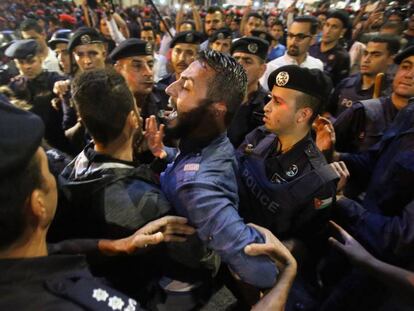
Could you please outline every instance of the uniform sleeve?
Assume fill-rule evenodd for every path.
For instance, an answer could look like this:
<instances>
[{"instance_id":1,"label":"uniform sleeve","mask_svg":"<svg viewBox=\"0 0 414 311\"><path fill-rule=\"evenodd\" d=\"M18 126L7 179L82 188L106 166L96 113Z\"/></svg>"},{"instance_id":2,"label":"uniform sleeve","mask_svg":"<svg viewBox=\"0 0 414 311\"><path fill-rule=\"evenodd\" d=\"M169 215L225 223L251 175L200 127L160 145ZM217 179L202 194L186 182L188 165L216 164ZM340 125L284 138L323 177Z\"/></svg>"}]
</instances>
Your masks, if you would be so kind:
<instances>
[{"instance_id":1,"label":"uniform sleeve","mask_svg":"<svg viewBox=\"0 0 414 311\"><path fill-rule=\"evenodd\" d=\"M187 210L190 221L196 227L200 239L219 254L224 262L228 264L232 271L236 273L243 281L259 288L271 288L275 283L277 275L277 269L273 262L265 256L249 257L244 252L244 247L252 243L263 243L265 239L254 229L246 225L238 214L236 203L232 201L226 194L225 189L215 182L204 182L197 181L183 185L177 190L177 198L180 204L187 206Z\"/></svg>"},{"instance_id":2,"label":"uniform sleeve","mask_svg":"<svg viewBox=\"0 0 414 311\"><path fill-rule=\"evenodd\" d=\"M337 209L338 221L344 225L351 233L359 241L381 258L395 262L400 262L413 257L414 253L414 228L412 225L414 222L414 200L405 206L400 215L396 216L385 216L381 214L370 212L361 205L354 201L346 198L339 200Z\"/></svg>"},{"instance_id":3,"label":"uniform sleeve","mask_svg":"<svg viewBox=\"0 0 414 311\"><path fill-rule=\"evenodd\" d=\"M338 117L334 124L334 126L336 137L335 149L339 152L352 152L358 150L359 139L360 133L364 130L365 118L365 112L363 107L361 103L355 103L352 107L347 109L342 113Z\"/></svg>"}]
</instances>

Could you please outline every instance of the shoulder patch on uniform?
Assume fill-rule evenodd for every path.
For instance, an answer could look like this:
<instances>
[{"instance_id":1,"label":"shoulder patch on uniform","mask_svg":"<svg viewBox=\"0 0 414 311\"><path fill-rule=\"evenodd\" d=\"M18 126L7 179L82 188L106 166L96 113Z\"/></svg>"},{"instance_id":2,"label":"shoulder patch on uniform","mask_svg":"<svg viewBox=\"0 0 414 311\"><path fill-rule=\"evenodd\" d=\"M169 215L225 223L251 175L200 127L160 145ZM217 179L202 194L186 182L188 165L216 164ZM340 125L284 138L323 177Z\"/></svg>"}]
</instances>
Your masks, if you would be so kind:
<instances>
[{"instance_id":1,"label":"shoulder patch on uniform","mask_svg":"<svg viewBox=\"0 0 414 311\"><path fill-rule=\"evenodd\" d=\"M320 210L329 207L332 203L332 197L325 199L314 198L314 208L318 210Z\"/></svg>"},{"instance_id":2,"label":"shoulder patch on uniform","mask_svg":"<svg viewBox=\"0 0 414 311\"><path fill-rule=\"evenodd\" d=\"M184 171L197 171L199 170L199 166L201 166L197 163L189 163L184 165Z\"/></svg>"}]
</instances>

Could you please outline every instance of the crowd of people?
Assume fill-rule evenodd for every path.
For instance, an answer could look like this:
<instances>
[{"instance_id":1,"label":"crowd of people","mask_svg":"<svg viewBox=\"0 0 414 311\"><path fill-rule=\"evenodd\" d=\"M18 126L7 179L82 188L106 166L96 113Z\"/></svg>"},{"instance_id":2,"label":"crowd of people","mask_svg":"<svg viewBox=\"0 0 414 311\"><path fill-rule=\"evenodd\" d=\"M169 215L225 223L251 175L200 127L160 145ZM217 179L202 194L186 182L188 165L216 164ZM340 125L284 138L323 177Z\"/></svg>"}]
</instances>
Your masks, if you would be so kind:
<instances>
[{"instance_id":1,"label":"crowd of people","mask_svg":"<svg viewBox=\"0 0 414 311\"><path fill-rule=\"evenodd\" d=\"M201 6L192 1L182 1L174 7L153 5L122 7L110 1L85 0L78 4L70 1L8 0L0 2L0 271L0 309L35 310L363 310L410 310L414 309L414 141L414 1L367 1L358 10L333 8L327 0L315 7L298 5L296 1L282 10L277 5L257 7L249 0L244 7Z\"/></svg>"}]
</instances>

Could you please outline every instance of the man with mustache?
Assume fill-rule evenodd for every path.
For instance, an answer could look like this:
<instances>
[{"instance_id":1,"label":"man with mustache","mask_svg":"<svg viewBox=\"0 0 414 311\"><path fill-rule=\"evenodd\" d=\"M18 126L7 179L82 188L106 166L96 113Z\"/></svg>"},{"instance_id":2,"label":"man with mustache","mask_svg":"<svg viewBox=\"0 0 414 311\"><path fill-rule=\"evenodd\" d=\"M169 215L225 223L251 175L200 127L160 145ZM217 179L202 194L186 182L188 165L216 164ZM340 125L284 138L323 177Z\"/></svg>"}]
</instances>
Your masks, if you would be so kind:
<instances>
[{"instance_id":1,"label":"man with mustache","mask_svg":"<svg viewBox=\"0 0 414 311\"><path fill-rule=\"evenodd\" d=\"M309 55L308 51L317 30L317 22L313 17L307 16L302 16L296 18L289 28L287 36L287 50L285 55L267 63L266 71L260 80L260 83L265 90L269 90L267 83L269 75L275 70L282 66L294 64L304 68L323 70L323 65L321 61Z\"/></svg>"},{"instance_id":2,"label":"man with mustache","mask_svg":"<svg viewBox=\"0 0 414 311\"><path fill-rule=\"evenodd\" d=\"M144 120L151 115L157 116L159 122L163 122L162 111L166 109L168 104L168 98L163 90L159 86L154 83L154 55L152 43L134 38L129 38L122 42L114 49L110 55L110 59L115 63L114 66L115 70L123 76L127 83L129 89L133 95L136 103L140 111L140 115Z\"/></svg>"},{"instance_id":3,"label":"man with mustache","mask_svg":"<svg viewBox=\"0 0 414 311\"><path fill-rule=\"evenodd\" d=\"M200 43L203 41L202 34L194 31L179 32L172 40L170 44L170 48L172 49L171 60L172 67L174 72L168 75L164 78L159 81L159 85L164 85L165 88L171 84L179 79L182 72L196 59L197 53L200 48Z\"/></svg>"}]
</instances>

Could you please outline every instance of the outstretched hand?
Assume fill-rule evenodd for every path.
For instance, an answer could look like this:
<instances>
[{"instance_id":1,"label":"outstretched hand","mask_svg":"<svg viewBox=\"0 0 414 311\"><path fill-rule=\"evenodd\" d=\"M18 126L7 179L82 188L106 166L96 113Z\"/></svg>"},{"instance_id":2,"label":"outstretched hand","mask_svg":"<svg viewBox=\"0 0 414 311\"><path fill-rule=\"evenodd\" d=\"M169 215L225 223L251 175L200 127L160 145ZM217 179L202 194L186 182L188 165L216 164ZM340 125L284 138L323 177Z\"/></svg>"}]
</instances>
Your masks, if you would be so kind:
<instances>
[{"instance_id":1,"label":"outstretched hand","mask_svg":"<svg viewBox=\"0 0 414 311\"><path fill-rule=\"evenodd\" d=\"M344 254L354 263L360 265L368 262L373 260L373 256L357 241L346 231L340 226L334 222L330 220L330 224L335 231L343 241L342 243L333 237L329 237L329 241L332 246Z\"/></svg>"},{"instance_id":2,"label":"outstretched hand","mask_svg":"<svg viewBox=\"0 0 414 311\"><path fill-rule=\"evenodd\" d=\"M334 162L329 165L335 170L335 171L338 175L340 179L339 180L337 186L337 192L338 192L342 191L345 187L348 180L350 176L350 174L344 162L342 161L338 161L340 162Z\"/></svg>"},{"instance_id":3,"label":"outstretched hand","mask_svg":"<svg viewBox=\"0 0 414 311\"><path fill-rule=\"evenodd\" d=\"M316 144L318 148L321 152L333 152L336 140L335 131L332 122L328 119L319 115L313 123L313 128L316 133Z\"/></svg>"},{"instance_id":4,"label":"outstretched hand","mask_svg":"<svg viewBox=\"0 0 414 311\"><path fill-rule=\"evenodd\" d=\"M106 243L101 243L100 247L103 252L110 255L121 254L125 253L130 254L136 252L137 250L145 248L149 245L155 245L164 242L182 242L186 240L186 236L191 235L195 233L195 229L187 224L187 218L176 216L165 216L161 218L150 222L130 236L122 239L110 241L106 241Z\"/></svg>"},{"instance_id":5,"label":"outstretched hand","mask_svg":"<svg viewBox=\"0 0 414 311\"><path fill-rule=\"evenodd\" d=\"M163 139L164 137L164 126L162 123L159 128L154 114L145 120L145 136L147 143L149 149L155 157L162 158L166 158L167 154L164 149Z\"/></svg>"}]
</instances>

